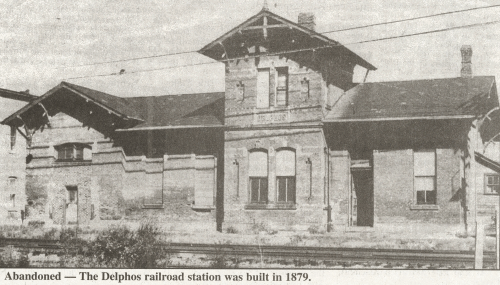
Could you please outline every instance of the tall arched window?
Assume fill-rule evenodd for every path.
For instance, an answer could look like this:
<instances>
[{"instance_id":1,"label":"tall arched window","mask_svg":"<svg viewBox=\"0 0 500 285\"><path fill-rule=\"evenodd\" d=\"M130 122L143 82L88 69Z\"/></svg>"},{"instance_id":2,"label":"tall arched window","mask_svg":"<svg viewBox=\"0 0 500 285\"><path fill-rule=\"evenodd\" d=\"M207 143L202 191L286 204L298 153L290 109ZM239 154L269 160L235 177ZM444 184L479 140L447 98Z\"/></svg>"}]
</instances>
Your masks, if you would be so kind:
<instances>
[{"instance_id":1,"label":"tall arched window","mask_svg":"<svg viewBox=\"0 0 500 285\"><path fill-rule=\"evenodd\" d=\"M276 168L277 190L277 201L285 203L295 203L296 199L296 181L295 177L296 173L296 162L295 151L292 149L285 148L287 149L281 149L276 152Z\"/></svg>"},{"instance_id":2,"label":"tall arched window","mask_svg":"<svg viewBox=\"0 0 500 285\"><path fill-rule=\"evenodd\" d=\"M250 194L250 203L268 203L268 155L267 151L258 149L260 150L254 150L249 153L249 172Z\"/></svg>"}]
</instances>

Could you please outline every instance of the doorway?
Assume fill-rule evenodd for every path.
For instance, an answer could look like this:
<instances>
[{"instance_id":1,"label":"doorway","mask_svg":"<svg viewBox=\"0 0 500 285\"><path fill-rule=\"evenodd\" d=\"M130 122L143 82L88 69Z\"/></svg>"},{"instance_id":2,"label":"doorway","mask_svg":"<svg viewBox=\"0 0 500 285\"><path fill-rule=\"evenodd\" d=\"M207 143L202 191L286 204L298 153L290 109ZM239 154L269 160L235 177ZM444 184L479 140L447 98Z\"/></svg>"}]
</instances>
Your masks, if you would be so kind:
<instances>
[{"instance_id":1,"label":"doorway","mask_svg":"<svg viewBox=\"0 0 500 285\"><path fill-rule=\"evenodd\" d=\"M374 204L373 181L373 177L371 168L369 169L360 169L352 170L351 205L352 221L351 225L356 226L373 227L374 221Z\"/></svg>"},{"instance_id":2,"label":"doorway","mask_svg":"<svg viewBox=\"0 0 500 285\"><path fill-rule=\"evenodd\" d=\"M78 187L76 186L66 186L67 192L65 219L67 224L77 224L78 222Z\"/></svg>"}]
</instances>

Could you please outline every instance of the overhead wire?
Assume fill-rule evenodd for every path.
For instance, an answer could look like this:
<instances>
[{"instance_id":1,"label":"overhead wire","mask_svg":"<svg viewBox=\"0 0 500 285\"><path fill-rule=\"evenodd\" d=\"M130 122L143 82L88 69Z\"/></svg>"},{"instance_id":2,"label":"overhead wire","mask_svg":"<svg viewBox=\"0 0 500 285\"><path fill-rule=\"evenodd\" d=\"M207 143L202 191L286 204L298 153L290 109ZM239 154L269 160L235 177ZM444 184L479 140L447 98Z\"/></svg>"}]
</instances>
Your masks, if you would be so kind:
<instances>
[{"instance_id":1,"label":"overhead wire","mask_svg":"<svg viewBox=\"0 0 500 285\"><path fill-rule=\"evenodd\" d=\"M353 27L323 32L319 34L326 34L331 33L351 30L371 27L409 21L440 16L449 14L460 13L477 10L484 9L500 7L500 4L496 5L492 5L465 9L439 13L417 17L384 22ZM197 53L199 50L189 50L187 51L175 52L155 55L130 58L90 63L78 65L68 66L62 66L57 68L69 68L90 66L97 65L113 63L124 62L154 58L173 56L193 53ZM341 6L351 4L355 2L351 2L349 3L334 5L335 6Z\"/></svg>"},{"instance_id":2,"label":"overhead wire","mask_svg":"<svg viewBox=\"0 0 500 285\"><path fill-rule=\"evenodd\" d=\"M358 29L371 27L390 24L398 23L422 19L434 17L446 15L457 13L461 13L471 11L490 8L500 7L500 4L496 4L498 5L493 5L478 7L471 8L460 10L451 11L433 14L422 16L416 17L397 20L377 23L358 26L353 27L334 30L323 32L321 32L321 34L325 34L337 32L353 30Z\"/></svg>"},{"instance_id":3,"label":"overhead wire","mask_svg":"<svg viewBox=\"0 0 500 285\"><path fill-rule=\"evenodd\" d=\"M220 62L226 62L236 60L243 60L247 59L260 57L265 56L271 56L285 54L295 53L305 51L313 51L328 48L360 44L381 41L410 37L429 34L454 30L495 24L500 23L500 20L493 20L495 21L484 22L441 29L434 30L415 33L411 34L387 37L381 38L348 43L343 45L341 44L332 44L323 46L308 48L299 49L269 53L255 55L249 56L250 55L234 58L222 59L216 62L208 62L175 66L170 66L150 69L131 71L133 72L122 72L106 74L95 75L66 78L67 79L78 79L96 77L108 76L112 76L126 74L130 74L144 72L154 71L177 68L200 65L213 64Z\"/></svg>"}]
</instances>

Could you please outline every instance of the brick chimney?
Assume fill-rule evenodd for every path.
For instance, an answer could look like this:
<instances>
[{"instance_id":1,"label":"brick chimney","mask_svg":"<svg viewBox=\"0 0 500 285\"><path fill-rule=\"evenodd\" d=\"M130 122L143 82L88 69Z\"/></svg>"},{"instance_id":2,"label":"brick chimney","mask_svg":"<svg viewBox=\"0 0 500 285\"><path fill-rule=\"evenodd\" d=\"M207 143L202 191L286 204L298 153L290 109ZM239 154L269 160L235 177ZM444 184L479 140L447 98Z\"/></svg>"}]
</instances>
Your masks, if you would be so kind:
<instances>
[{"instance_id":1,"label":"brick chimney","mask_svg":"<svg viewBox=\"0 0 500 285\"><path fill-rule=\"evenodd\" d=\"M298 18L298 24L301 26L311 30L315 31L315 25L316 27L315 21L315 17L314 13L307 12L309 13L299 13Z\"/></svg>"},{"instance_id":2,"label":"brick chimney","mask_svg":"<svg viewBox=\"0 0 500 285\"><path fill-rule=\"evenodd\" d=\"M473 76L472 73L472 65L471 61L472 53L472 49L470 45L463 45L460 50L461 52L462 58L461 77L466 78L470 78Z\"/></svg>"}]
</instances>

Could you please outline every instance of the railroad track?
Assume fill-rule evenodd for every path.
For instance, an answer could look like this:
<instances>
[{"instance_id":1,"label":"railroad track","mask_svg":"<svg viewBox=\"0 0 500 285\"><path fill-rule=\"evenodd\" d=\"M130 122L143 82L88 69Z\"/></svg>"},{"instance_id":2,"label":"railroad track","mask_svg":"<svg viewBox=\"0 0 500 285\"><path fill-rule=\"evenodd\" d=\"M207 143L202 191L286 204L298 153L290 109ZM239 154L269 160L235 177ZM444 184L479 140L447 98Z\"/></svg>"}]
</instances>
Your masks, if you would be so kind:
<instances>
[{"instance_id":1,"label":"railroad track","mask_svg":"<svg viewBox=\"0 0 500 285\"><path fill-rule=\"evenodd\" d=\"M472 268L474 263L474 251L416 250L386 249L354 248L346 248L291 246L269 246L226 244L204 244L182 243L171 243L165 245L173 255L189 255L200 256L207 259L220 257L229 260L248 261L255 260L268 263L292 264L304 266L322 264L326 266L343 264L349 266L359 264L367 266L380 265L388 267L423 268ZM68 252L60 241L56 240L26 239L9 239L1 238L0 247L10 246L18 249L23 252L51 254L63 254ZM484 252L484 268L494 268L495 260L495 252Z\"/></svg>"}]
</instances>

